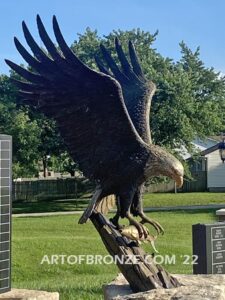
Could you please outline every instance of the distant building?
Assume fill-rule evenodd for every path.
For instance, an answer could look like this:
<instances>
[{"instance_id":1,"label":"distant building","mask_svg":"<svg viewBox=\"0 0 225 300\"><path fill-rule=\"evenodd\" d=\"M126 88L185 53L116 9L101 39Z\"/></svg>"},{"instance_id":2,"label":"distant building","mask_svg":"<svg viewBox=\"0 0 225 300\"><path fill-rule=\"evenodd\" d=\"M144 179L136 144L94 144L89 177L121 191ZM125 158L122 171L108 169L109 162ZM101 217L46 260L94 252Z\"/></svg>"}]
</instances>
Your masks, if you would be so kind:
<instances>
[{"instance_id":1,"label":"distant building","mask_svg":"<svg viewBox=\"0 0 225 300\"><path fill-rule=\"evenodd\" d=\"M211 137L203 141L197 138L193 143L196 148L199 152L200 156L196 159L187 153L185 157L189 164L191 173L194 180L189 182L185 182L183 189L183 191L197 192L200 191L210 191L221 192L225 191L225 164L222 163L220 156L219 150L219 146L221 141L220 137Z\"/></svg>"},{"instance_id":2,"label":"distant building","mask_svg":"<svg viewBox=\"0 0 225 300\"><path fill-rule=\"evenodd\" d=\"M225 191L225 165L221 160L219 150L219 143L201 152L201 156L205 158L205 162L206 166L205 168L207 173L207 190L212 191Z\"/></svg>"}]
</instances>

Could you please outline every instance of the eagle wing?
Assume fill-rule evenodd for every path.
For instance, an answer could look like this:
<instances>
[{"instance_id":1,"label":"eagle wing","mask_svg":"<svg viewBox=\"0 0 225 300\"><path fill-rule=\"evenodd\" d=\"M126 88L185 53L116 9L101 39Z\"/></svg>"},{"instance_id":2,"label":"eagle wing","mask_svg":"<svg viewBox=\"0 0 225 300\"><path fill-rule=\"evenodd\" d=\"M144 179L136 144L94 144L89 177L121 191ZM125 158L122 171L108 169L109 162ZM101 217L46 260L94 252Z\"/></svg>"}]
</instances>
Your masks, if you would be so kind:
<instances>
[{"instance_id":1,"label":"eagle wing","mask_svg":"<svg viewBox=\"0 0 225 300\"><path fill-rule=\"evenodd\" d=\"M120 83L122 90L126 106L133 123L141 138L148 144L152 143L150 128L150 111L151 101L156 89L155 84L151 81L146 80L139 62L133 43L129 40L129 49L130 63L127 59L122 48L120 41L116 37L115 42L115 47L120 65L122 67L119 67L106 48L102 45L100 46L103 57L107 65L107 68L98 57L95 57L99 70L103 73L113 77ZM96 210L106 214L116 203L115 195L112 195L101 200L96 208Z\"/></svg>"},{"instance_id":2,"label":"eagle wing","mask_svg":"<svg viewBox=\"0 0 225 300\"><path fill-rule=\"evenodd\" d=\"M130 40L129 43L129 49L130 63L128 60L122 48L120 41L116 37L115 42L115 47L120 65L122 67L119 67L106 48L102 44L101 47L102 54L104 59L107 64L107 68L97 56L96 58L96 62L100 71L106 74L114 77L121 85L124 98L126 106L128 110L130 116L135 127L142 139L147 143L151 143L151 136L149 120L150 112L151 101L156 89L155 84L151 81L147 80L144 75L137 56L134 46ZM109 68L111 71L110 73Z\"/></svg>"},{"instance_id":3,"label":"eagle wing","mask_svg":"<svg viewBox=\"0 0 225 300\"><path fill-rule=\"evenodd\" d=\"M57 122L60 131L64 139L72 158L77 161L85 176L100 183L106 179L112 178L118 174L118 169L122 164L124 158L128 158L140 148L145 145L133 125L126 108L124 101L120 84L114 79L108 75L92 70L82 63L71 50L66 43L60 30L55 15L53 18L53 27L55 35L59 48L57 48L49 37L39 16L37 16L37 24L40 36L47 50L46 53L39 47L30 33L25 23L23 22L23 30L25 38L34 55L31 55L15 37L15 44L17 49L33 71L29 71L6 59L7 64L15 71L27 81L14 81L20 90L20 94L26 103L35 107L49 117L54 118Z\"/></svg>"}]
</instances>

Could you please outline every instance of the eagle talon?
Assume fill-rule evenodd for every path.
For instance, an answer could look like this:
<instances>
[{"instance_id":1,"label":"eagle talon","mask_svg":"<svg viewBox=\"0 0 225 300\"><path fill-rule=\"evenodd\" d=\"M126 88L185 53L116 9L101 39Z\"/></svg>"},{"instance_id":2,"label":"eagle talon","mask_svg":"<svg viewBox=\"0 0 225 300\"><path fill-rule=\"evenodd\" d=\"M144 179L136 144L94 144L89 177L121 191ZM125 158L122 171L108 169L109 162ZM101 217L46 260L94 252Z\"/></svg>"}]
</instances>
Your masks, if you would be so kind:
<instances>
[{"instance_id":1,"label":"eagle talon","mask_svg":"<svg viewBox=\"0 0 225 300\"><path fill-rule=\"evenodd\" d=\"M127 216L126 216L130 223L130 225L134 225L137 228L139 235L140 240L142 238L146 239L148 237L149 233L148 229L144 226L142 225L144 224L140 223L137 221L128 213Z\"/></svg>"},{"instance_id":2,"label":"eagle talon","mask_svg":"<svg viewBox=\"0 0 225 300\"><path fill-rule=\"evenodd\" d=\"M131 222L130 225L134 225L137 229L139 234L139 238L142 239L142 238L146 239L147 238L149 233L147 229L148 228L145 228L142 224L137 222L138 223L135 223Z\"/></svg>"},{"instance_id":3,"label":"eagle talon","mask_svg":"<svg viewBox=\"0 0 225 300\"><path fill-rule=\"evenodd\" d=\"M164 229L158 222L154 220L149 218L148 218L144 213L140 215L141 219L142 219L140 223L143 224L147 223L152 225L156 230L158 235L161 234L163 235L164 233Z\"/></svg>"}]
</instances>

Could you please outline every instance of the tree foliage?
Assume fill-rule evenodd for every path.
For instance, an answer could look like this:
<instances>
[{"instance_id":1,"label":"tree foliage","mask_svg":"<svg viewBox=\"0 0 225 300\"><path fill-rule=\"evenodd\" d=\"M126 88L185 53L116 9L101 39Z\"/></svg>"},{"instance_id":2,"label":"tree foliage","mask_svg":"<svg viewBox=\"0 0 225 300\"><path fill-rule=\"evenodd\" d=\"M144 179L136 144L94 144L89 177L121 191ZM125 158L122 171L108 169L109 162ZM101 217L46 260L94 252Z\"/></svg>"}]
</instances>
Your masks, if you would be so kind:
<instances>
[{"instance_id":1,"label":"tree foliage","mask_svg":"<svg viewBox=\"0 0 225 300\"><path fill-rule=\"evenodd\" d=\"M14 177L31 176L37 173L37 159L38 147L40 136L40 130L36 120L31 120L27 109L23 107L19 108L16 103L17 93L7 76L3 75L0 78L0 130L2 134L7 134L12 135L13 139L13 171Z\"/></svg>"},{"instance_id":2,"label":"tree foliage","mask_svg":"<svg viewBox=\"0 0 225 300\"><path fill-rule=\"evenodd\" d=\"M19 104L17 92L11 83L9 78L3 74L0 78L0 133L12 135L13 139L13 174L15 178L20 177L28 177L38 175L39 167L39 162L41 161L45 162L47 156L58 155L64 149L64 145L53 121L31 110L27 107Z\"/></svg>"}]
</instances>

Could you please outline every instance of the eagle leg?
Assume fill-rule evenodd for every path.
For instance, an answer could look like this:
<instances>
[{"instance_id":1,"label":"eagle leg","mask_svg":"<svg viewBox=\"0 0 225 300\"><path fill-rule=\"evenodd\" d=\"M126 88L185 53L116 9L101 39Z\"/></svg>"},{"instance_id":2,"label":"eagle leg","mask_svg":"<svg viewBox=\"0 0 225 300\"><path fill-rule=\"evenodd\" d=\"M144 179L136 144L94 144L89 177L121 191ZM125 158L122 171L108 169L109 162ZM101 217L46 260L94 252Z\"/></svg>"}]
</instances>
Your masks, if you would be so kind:
<instances>
[{"instance_id":1,"label":"eagle leg","mask_svg":"<svg viewBox=\"0 0 225 300\"><path fill-rule=\"evenodd\" d=\"M124 227L123 226L119 224L119 219L120 215L118 211L114 217L109 219L112 224L116 227L116 229L120 230Z\"/></svg>"},{"instance_id":2,"label":"eagle leg","mask_svg":"<svg viewBox=\"0 0 225 300\"><path fill-rule=\"evenodd\" d=\"M136 220L131 214L131 212L132 202L136 191L135 186L131 186L133 187L124 187L124 191L122 192L121 190L119 199L120 207L120 216L123 218L127 218L130 224L130 225L134 225L137 228L139 235L140 238L144 237L144 239L147 238L149 233L147 228L141 223Z\"/></svg>"},{"instance_id":3,"label":"eagle leg","mask_svg":"<svg viewBox=\"0 0 225 300\"><path fill-rule=\"evenodd\" d=\"M164 230L162 226L156 221L146 216L143 210L143 208L142 197L144 188L144 184L143 184L139 186L138 187L134 195L133 202L132 201L131 211L134 216L138 216L141 218L141 222L139 223L143 224L147 223L152 225L156 230L158 234L162 233L163 235L164 231Z\"/></svg>"},{"instance_id":4,"label":"eagle leg","mask_svg":"<svg viewBox=\"0 0 225 300\"><path fill-rule=\"evenodd\" d=\"M121 209L120 204L120 200L119 196L116 196L116 202L117 210L116 215L112 218L110 218L110 222L119 230L123 229L124 226L119 224L120 213Z\"/></svg>"},{"instance_id":5,"label":"eagle leg","mask_svg":"<svg viewBox=\"0 0 225 300\"><path fill-rule=\"evenodd\" d=\"M144 212L142 211L141 210L138 214L141 218L141 222L139 223L143 224L148 223L152 225L156 230L158 234L164 234L164 228L156 221L146 216Z\"/></svg>"},{"instance_id":6,"label":"eagle leg","mask_svg":"<svg viewBox=\"0 0 225 300\"><path fill-rule=\"evenodd\" d=\"M149 233L148 229L142 225L144 224L135 220L137 219L135 219L135 218L131 216L130 212L128 211L125 216L129 221L130 223L130 225L134 225L137 229L139 233L139 237L141 238L144 237L144 239L148 237Z\"/></svg>"}]
</instances>

